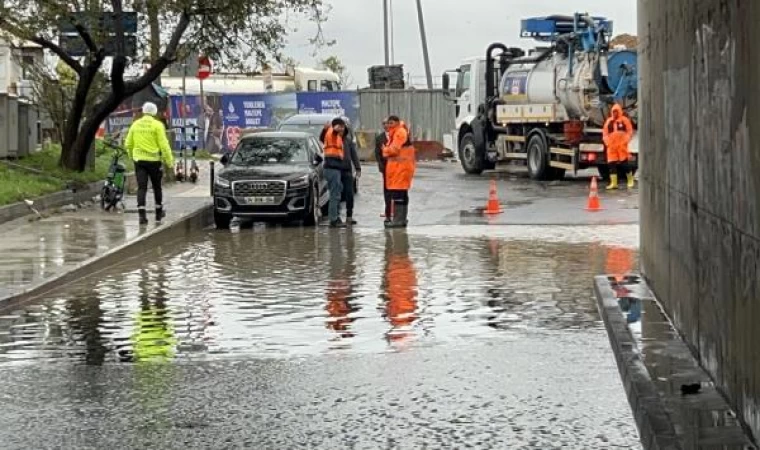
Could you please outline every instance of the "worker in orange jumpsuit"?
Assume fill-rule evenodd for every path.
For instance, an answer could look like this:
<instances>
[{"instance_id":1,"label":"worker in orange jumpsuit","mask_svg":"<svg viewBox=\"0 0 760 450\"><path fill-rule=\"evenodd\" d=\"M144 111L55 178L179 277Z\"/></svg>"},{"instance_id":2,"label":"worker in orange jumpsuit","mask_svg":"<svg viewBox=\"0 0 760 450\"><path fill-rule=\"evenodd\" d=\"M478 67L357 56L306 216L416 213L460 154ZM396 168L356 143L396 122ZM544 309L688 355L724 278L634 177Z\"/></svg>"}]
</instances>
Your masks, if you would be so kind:
<instances>
[{"instance_id":1,"label":"worker in orange jumpsuit","mask_svg":"<svg viewBox=\"0 0 760 450\"><path fill-rule=\"evenodd\" d=\"M632 291L625 285L627 275L630 275L634 268L635 262L634 250L629 248L617 247L611 247L607 249L606 270L607 274L615 280L611 284L613 290L620 304L621 308L626 315L628 323L634 323L640 320L642 307L640 299L632 297Z\"/></svg>"},{"instance_id":2,"label":"worker in orange jumpsuit","mask_svg":"<svg viewBox=\"0 0 760 450\"><path fill-rule=\"evenodd\" d=\"M615 104L612 108L611 114L605 123L603 129L603 138L607 151L607 161L610 171L610 183L607 187L607 190L611 190L618 189L618 181L620 173L625 169L627 178L627 188L632 189L635 184L633 171L629 164L629 144L633 136L633 125L629 118L625 115L622 108L619 104Z\"/></svg>"},{"instance_id":3,"label":"worker in orange jumpsuit","mask_svg":"<svg viewBox=\"0 0 760 450\"><path fill-rule=\"evenodd\" d=\"M416 269L409 255L409 243L407 234L403 232L395 232L386 236L386 260L383 284L386 303L385 308L385 315L392 328L387 335L388 340L397 342L405 339L412 334L410 329L417 318L417 307L418 283Z\"/></svg>"},{"instance_id":4,"label":"worker in orange jumpsuit","mask_svg":"<svg viewBox=\"0 0 760 450\"><path fill-rule=\"evenodd\" d=\"M389 137L387 145L383 149L383 155L386 159L385 177L386 185L392 199L391 218L385 222L386 228L402 228L407 226L409 198L408 193L412 186L412 181L416 168L416 160L415 149L412 145L409 131L406 125L396 116L390 116L388 119Z\"/></svg>"}]
</instances>

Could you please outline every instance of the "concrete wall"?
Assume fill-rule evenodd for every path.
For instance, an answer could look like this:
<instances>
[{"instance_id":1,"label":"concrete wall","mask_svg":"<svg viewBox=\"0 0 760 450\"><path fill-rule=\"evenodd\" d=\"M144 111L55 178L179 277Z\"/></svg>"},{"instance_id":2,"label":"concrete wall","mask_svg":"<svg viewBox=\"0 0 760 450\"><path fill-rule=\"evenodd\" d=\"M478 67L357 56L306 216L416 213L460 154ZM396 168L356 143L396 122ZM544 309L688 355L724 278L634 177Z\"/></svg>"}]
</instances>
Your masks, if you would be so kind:
<instances>
[{"instance_id":1,"label":"concrete wall","mask_svg":"<svg viewBox=\"0 0 760 450\"><path fill-rule=\"evenodd\" d=\"M640 70L640 146L642 154L642 263L646 277L696 354L756 436L760 436L760 72L760 2L743 0L639 0Z\"/></svg>"}]
</instances>

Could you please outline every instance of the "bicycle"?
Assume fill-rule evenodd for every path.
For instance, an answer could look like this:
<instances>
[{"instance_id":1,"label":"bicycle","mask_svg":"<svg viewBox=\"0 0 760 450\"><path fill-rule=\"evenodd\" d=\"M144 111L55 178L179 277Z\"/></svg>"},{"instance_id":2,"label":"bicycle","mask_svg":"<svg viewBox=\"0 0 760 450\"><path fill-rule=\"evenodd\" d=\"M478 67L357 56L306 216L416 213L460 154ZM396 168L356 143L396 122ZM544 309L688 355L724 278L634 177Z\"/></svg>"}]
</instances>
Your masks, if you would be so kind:
<instances>
[{"instance_id":1,"label":"bicycle","mask_svg":"<svg viewBox=\"0 0 760 450\"><path fill-rule=\"evenodd\" d=\"M104 139L103 144L108 147L114 150L114 152L106 179L101 191L101 208L105 211L109 211L114 208L119 204L125 209L123 201L125 191L126 175L126 167L120 160L127 155L126 149Z\"/></svg>"}]
</instances>

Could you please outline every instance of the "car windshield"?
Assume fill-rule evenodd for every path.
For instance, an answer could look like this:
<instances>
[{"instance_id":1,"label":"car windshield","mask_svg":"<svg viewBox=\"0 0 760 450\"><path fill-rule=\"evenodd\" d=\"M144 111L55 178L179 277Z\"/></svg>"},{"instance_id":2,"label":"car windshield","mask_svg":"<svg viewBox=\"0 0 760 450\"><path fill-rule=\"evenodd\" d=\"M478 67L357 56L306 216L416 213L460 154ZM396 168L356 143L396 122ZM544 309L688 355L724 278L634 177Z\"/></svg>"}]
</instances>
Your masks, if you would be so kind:
<instances>
[{"instance_id":1,"label":"car windshield","mask_svg":"<svg viewBox=\"0 0 760 450\"><path fill-rule=\"evenodd\" d=\"M251 137L242 141L231 158L231 163L235 165L248 166L271 164L303 164L309 162L309 153L307 149L307 140L303 138L271 137Z\"/></svg>"},{"instance_id":2,"label":"car windshield","mask_svg":"<svg viewBox=\"0 0 760 450\"><path fill-rule=\"evenodd\" d=\"M319 138L320 134L324 127L324 125L308 124L284 124L280 126L280 131L302 132L308 133L317 138Z\"/></svg>"}]
</instances>

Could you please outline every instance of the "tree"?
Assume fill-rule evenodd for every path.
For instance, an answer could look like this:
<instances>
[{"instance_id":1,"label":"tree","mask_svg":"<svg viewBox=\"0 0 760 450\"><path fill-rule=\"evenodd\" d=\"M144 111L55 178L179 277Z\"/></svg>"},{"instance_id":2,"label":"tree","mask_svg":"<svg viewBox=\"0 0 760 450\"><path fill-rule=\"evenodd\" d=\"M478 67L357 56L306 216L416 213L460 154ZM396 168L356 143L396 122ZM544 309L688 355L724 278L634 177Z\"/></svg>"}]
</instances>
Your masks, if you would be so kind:
<instances>
[{"instance_id":1,"label":"tree","mask_svg":"<svg viewBox=\"0 0 760 450\"><path fill-rule=\"evenodd\" d=\"M88 153L100 125L122 102L151 85L171 63L177 60L178 54L203 52L214 59L217 66L245 68L266 60L269 55L277 54L284 43L285 29L283 19L289 11L308 14L319 24L322 20L322 0L2 0L0 4L0 30L22 39L38 44L54 54L76 74L76 85L63 130L61 165L72 170L84 170ZM153 39L140 38L138 43L142 49L147 42L151 49L150 67L141 71L135 69L144 59L128 52L129 36L125 32L122 20L129 11L137 12L140 17L148 17L148 27L153 33ZM63 23L73 26L85 49L85 56L81 58L71 56L58 39L58 27ZM100 73L107 69L108 86L87 114L87 105ZM98 20L104 13L111 13L114 19L110 26L98 26ZM149 35L142 20L137 36ZM127 76L136 71L141 74L133 77ZM160 29L156 25L160 19Z\"/></svg>"},{"instance_id":2,"label":"tree","mask_svg":"<svg viewBox=\"0 0 760 450\"><path fill-rule=\"evenodd\" d=\"M330 56L318 62L318 66L324 70L330 70L339 76L341 87L345 89L350 87L354 82L352 75L350 73L345 66L337 56Z\"/></svg>"}]
</instances>

